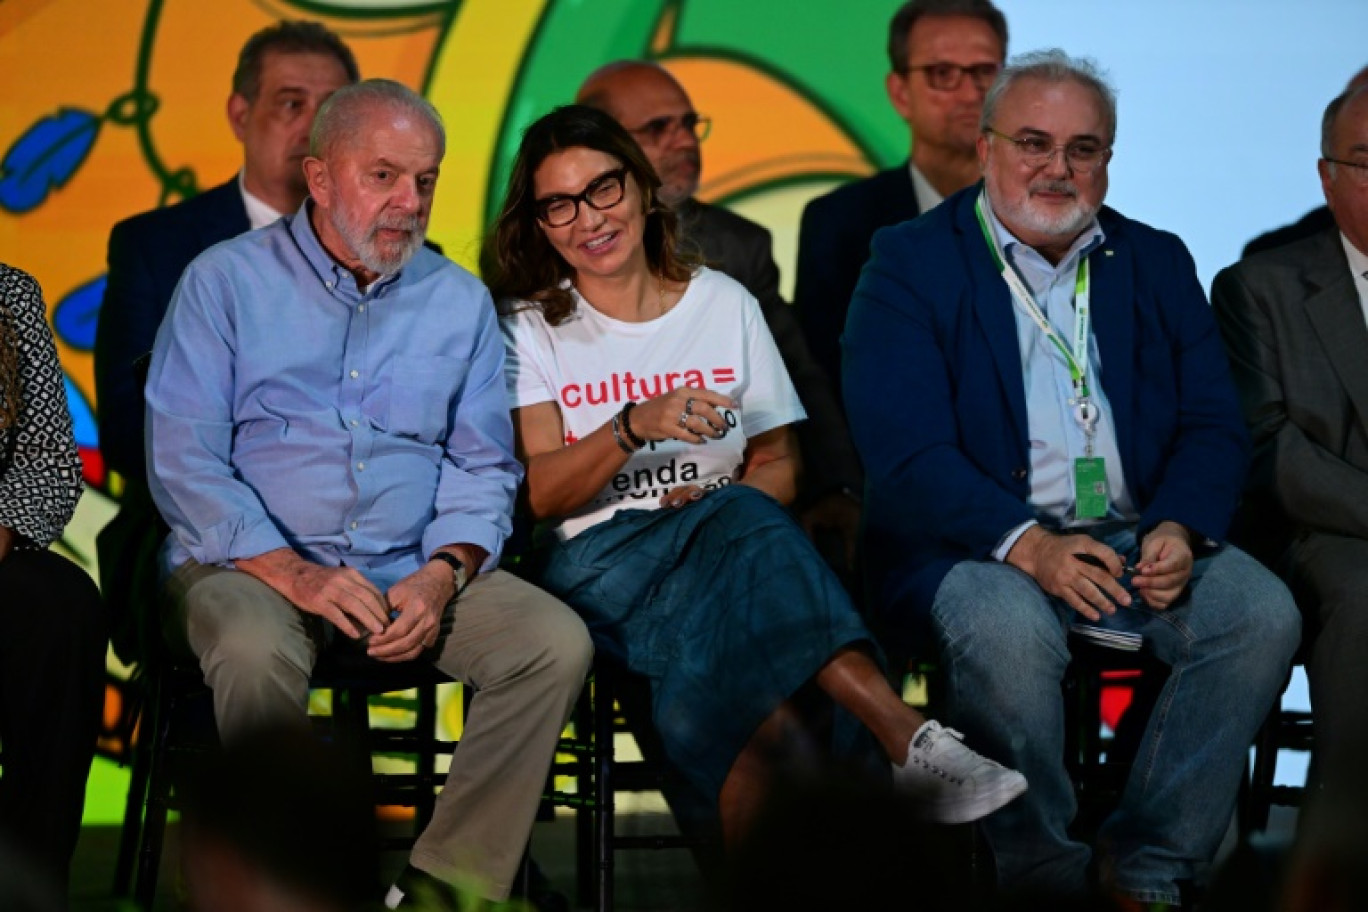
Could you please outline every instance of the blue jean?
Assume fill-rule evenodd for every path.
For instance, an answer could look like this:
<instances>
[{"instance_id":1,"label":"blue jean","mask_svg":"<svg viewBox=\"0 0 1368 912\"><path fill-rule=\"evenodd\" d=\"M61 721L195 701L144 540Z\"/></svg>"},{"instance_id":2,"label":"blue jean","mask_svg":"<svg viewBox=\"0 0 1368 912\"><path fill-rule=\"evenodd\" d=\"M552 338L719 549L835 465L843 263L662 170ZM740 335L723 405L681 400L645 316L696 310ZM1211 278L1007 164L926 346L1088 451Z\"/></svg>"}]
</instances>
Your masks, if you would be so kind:
<instances>
[{"instance_id":1,"label":"blue jean","mask_svg":"<svg viewBox=\"0 0 1368 912\"><path fill-rule=\"evenodd\" d=\"M1098 843L1114 889L1145 902L1179 902L1178 881L1200 879L1228 827L1250 743L1281 688L1300 636L1300 617L1290 595L1278 579L1246 554L1227 546L1197 560L1187 592L1166 611L1121 607L1103 625L1141 633L1149 650L1172 669L1147 726L1119 806L1100 830ZM1069 893L1084 891L1091 849L1066 833L1077 806L1063 762L1065 733L1060 684L1070 659L1067 630L1077 616L1067 604L1046 594L1029 575L1003 563L967 561L955 566L940 585L931 612L947 683L947 717L979 751L1024 773L1030 786L1025 796L989 817L984 824L1003 888L1031 887ZM1099 538L1132 563L1139 557L1133 527L1114 528Z\"/></svg>"}]
</instances>

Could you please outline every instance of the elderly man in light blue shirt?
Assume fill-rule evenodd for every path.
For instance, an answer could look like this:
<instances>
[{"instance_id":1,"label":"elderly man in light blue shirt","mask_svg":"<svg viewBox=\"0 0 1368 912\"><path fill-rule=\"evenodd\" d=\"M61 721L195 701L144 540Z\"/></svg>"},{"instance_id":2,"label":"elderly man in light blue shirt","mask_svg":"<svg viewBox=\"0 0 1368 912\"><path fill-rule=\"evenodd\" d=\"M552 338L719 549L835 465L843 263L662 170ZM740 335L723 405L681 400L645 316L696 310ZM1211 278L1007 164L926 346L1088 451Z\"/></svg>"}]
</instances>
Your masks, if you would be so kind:
<instances>
[{"instance_id":1,"label":"elderly man in light blue shirt","mask_svg":"<svg viewBox=\"0 0 1368 912\"><path fill-rule=\"evenodd\" d=\"M503 350L489 293L477 279L422 245L444 144L440 121L428 102L397 83L374 80L338 91L319 113L304 166L311 196L294 216L211 248L188 267L157 338L147 389L149 486L172 531L164 552L173 618L212 687L220 732L230 739L259 724L305 718L309 675L318 652L349 640L379 662L424 658L477 691L448 783L390 901L404 907L421 881L455 884L495 901L506 898L525 847L553 751L585 676L591 650L581 621L556 599L496 569L522 471L515 459L503 377Z\"/></svg>"}]
</instances>

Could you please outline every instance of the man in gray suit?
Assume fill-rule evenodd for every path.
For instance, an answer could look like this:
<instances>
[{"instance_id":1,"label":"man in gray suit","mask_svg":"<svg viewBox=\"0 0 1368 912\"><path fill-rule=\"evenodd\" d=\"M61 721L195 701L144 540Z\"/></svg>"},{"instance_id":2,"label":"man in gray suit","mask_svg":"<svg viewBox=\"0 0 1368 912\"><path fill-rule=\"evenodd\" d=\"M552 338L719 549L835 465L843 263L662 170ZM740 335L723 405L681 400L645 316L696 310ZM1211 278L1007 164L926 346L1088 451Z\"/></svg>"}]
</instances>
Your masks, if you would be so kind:
<instances>
[{"instance_id":1,"label":"man in gray suit","mask_svg":"<svg viewBox=\"0 0 1368 912\"><path fill-rule=\"evenodd\" d=\"M831 532L839 547L823 550L847 575L853 568L862 480L858 459L835 394L832 380L812 357L792 309L779 294L779 272L774 260L770 233L764 227L726 209L695 200L701 174L700 140L706 136L711 122L697 113L683 87L663 68L652 62L625 60L607 64L588 76L577 94L576 101L599 109L613 117L635 138L663 181L658 196L678 212L685 237L697 244L706 263L740 282L756 298L809 418L797 428L804 466L804 483L797 514L810 535Z\"/></svg>"},{"instance_id":2,"label":"man in gray suit","mask_svg":"<svg viewBox=\"0 0 1368 912\"><path fill-rule=\"evenodd\" d=\"M1368 702L1361 698L1368 652L1368 87L1347 90L1328 105L1323 118L1319 174L1335 224L1310 238L1244 259L1217 275L1211 295L1257 451L1250 479L1248 527L1265 558L1286 577L1304 608L1311 647L1308 668L1316 727L1318 771L1326 785L1360 774L1354 759L1368 743Z\"/></svg>"}]
</instances>

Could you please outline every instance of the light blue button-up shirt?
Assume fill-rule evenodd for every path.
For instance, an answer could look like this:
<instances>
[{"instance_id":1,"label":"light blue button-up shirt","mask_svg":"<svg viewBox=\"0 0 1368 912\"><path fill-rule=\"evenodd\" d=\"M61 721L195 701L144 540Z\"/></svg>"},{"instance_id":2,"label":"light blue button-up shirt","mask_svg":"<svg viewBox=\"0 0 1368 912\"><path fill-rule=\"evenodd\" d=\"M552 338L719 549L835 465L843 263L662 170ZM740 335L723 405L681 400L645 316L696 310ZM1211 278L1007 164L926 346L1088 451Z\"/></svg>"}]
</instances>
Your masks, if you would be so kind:
<instances>
[{"instance_id":1,"label":"light blue button-up shirt","mask_svg":"<svg viewBox=\"0 0 1368 912\"><path fill-rule=\"evenodd\" d=\"M1075 520L1074 460L1086 456L1086 439L1069 401L1074 395L1071 377L1064 358L1013 296L1013 307L1022 366L1028 421L1030 461L1030 504L1045 523L1057 527L1093 524L1094 520ZM1096 220L1078 237L1057 266L1050 263L1039 252L1017 240L995 215L984 197L988 220L1009 265L1015 269L1064 343L1071 346L1075 327L1074 294L1079 262L1103 244L1105 236ZM1104 458L1111 503L1109 519L1138 519L1126 489L1111 408L1102 385L1101 362L1095 335L1089 331L1088 382L1092 398L1100 413L1096 426L1093 455ZM1001 561L1031 522L1012 530L993 552ZM1108 305L1095 297L1090 304L1094 312Z\"/></svg>"},{"instance_id":2,"label":"light blue button-up shirt","mask_svg":"<svg viewBox=\"0 0 1368 912\"><path fill-rule=\"evenodd\" d=\"M297 214L210 248L186 269L157 337L146 391L149 482L156 504L173 529L163 556L169 569L192 557L200 563L223 565L287 546L320 565L353 565L382 590L417 570L435 548L448 544L471 543L490 552L486 568L494 566L507 533L521 468L515 457L503 372L504 350L489 292L473 275L424 248L397 274L381 278L365 290L323 250L309 222L307 202Z\"/></svg>"}]
</instances>

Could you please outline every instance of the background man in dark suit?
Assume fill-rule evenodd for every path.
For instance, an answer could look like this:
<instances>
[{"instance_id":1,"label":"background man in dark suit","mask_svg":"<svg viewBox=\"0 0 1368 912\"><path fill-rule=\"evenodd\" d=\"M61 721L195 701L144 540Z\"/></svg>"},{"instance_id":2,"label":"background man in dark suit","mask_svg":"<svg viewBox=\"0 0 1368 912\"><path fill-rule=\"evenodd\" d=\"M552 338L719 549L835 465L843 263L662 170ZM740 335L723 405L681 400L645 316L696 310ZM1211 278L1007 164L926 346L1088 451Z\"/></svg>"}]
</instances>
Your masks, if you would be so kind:
<instances>
[{"instance_id":1,"label":"background man in dark suit","mask_svg":"<svg viewBox=\"0 0 1368 912\"><path fill-rule=\"evenodd\" d=\"M1198 878L1227 830L1251 740L1280 689L1299 636L1300 620L1286 588L1252 558L1220 542L1240 495L1249 445L1223 351L1191 257L1178 239L1103 208L1116 123L1115 95L1092 65L1049 50L1013 60L986 97L977 149L986 182L956 194L922 218L880 231L856 291L844 340L846 409L868 476L866 548L880 611L923 626L940 655L949 717L971 742L1027 775L1027 795L984 820L1002 885L1075 893L1085 888L1091 849L1068 834L1076 800L1063 764L1065 730L1060 684L1070 660L1069 633L1074 625L1133 635L1172 669L1149 720L1121 804L1101 828L1101 865L1124 910L1179 904L1181 883Z\"/></svg>"},{"instance_id":2,"label":"background man in dark suit","mask_svg":"<svg viewBox=\"0 0 1368 912\"><path fill-rule=\"evenodd\" d=\"M172 206L152 210L116 224L110 234L107 284L98 325L94 356L101 450L107 466L124 477L119 512L97 536L102 592L110 611L112 644L123 661L140 661L146 658L143 638L148 632L137 618L154 601L158 586L154 556L166 532L148 494L143 449L144 407L139 359L148 354L181 274L190 261L211 246L296 211L307 193L302 164L315 111L337 88L358 81L358 67L350 49L335 35L315 22L285 21L252 35L241 50L226 108L229 124L244 149L244 168L231 180Z\"/></svg>"},{"instance_id":3,"label":"background man in dark suit","mask_svg":"<svg viewBox=\"0 0 1368 912\"><path fill-rule=\"evenodd\" d=\"M1249 241L1242 252L1242 257L1248 257L1255 254L1317 235L1331 228L1336 223L1328 206L1322 206L1313 209L1296 222L1262 234ZM1368 87L1368 66L1353 76L1345 91Z\"/></svg>"},{"instance_id":4,"label":"background man in dark suit","mask_svg":"<svg viewBox=\"0 0 1368 912\"><path fill-rule=\"evenodd\" d=\"M771 235L764 227L730 211L695 199L701 172L700 140L706 135L711 123L698 115L683 87L660 65L642 61L620 61L606 65L587 77L575 100L602 110L620 123L636 138L663 182L659 197L679 212L684 236L698 245L707 264L737 279L756 297L809 418L797 426L804 464L804 487L798 507L799 517L811 535L823 530L834 534L837 546L827 556L851 571L858 527L862 474L829 376L813 361L791 308L779 294L779 272L773 257Z\"/></svg>"},{"instance_id":5,"label":"background man in dark suit","mask_svg":"<svg viewBox=\"0 0 1368 912\"><path fill-rule=\"evenodd\" d=\"M844 186L809 202L802 215L794 303L810 350L841 391L840 338L860 270L868 258L872 236L880 228L916 217L939 203L942 198L976 182L979 176L975 145L982 102L1005 57L1008 40L1006 20L989 0L910 0L897 11L890 23L888 49L891 69L885 85L893 107L910 128L912 142L911 161Z\"/></svg>"},{"instance_id":6,"label":"background man in dark suit","mask_svg":"<svg viewBox=\"0 0 1368 912\"><path fill-rule=\"evenodd\" d=\"M95 363L101 449L107 465L131 481L143 480L143 397L133 362L149 352L173 291L186 265L206 248L296 210L307 193L302 167L310 127L319 104L340 87L358 80L358 67L350 50L336 36L315 22L281 22L251 36L241 51L226 109L229 124L244 149L244 167L233 179L173 206L153 210L115 224L110 236L108 280L97 332Z\"/></svg>"},{"instance_id":7,"label":"background man in dark suit","mask_svg":"<svg viewBox=\"0 0 1368 912\"><path fill-rule=\"evenodd\" d=\"M1211 295L1255 446L1248 501L1264 509L1249 522L1255 532L1281 532L1280 540L1267 542L1267 557L1281 570L1301 599L1313 634L1308 669L1316 721L1317 771L1328 784L1342 775L1361 777L1363 749L1368 746L1368 705L1362 698L1368 652L1368 323L1368 88L1347 90L1328 105L1323 120L1319 171L1334 225L1310 238L1245 259L1217 274Z\"/></svg>"}]
</instances>

